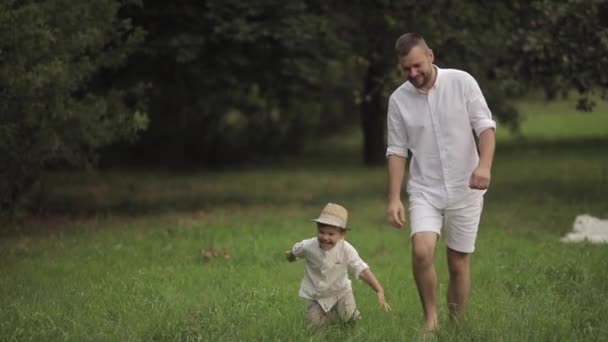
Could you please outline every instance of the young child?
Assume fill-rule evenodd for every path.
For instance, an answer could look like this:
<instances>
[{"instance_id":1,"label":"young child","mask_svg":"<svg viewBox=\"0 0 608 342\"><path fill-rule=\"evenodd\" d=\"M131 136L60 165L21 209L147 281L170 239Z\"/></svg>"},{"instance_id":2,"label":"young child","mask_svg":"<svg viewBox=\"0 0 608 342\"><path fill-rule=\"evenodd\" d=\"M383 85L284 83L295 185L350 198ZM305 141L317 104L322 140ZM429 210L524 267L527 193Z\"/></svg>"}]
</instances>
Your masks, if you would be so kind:
<instances>
[{"instance_id":1,"label":"young child","mask_svg":"<svg viewBox=\"0 0 608 342\"><path fill-rule=\"evenodd\" d=\"M333 203L328 203L317 219L317 237L297 242L291 250L285 252L287 258L291 263L298 258L305 259L305 274L300 287L299 296L307 300L307 306L306 319L314 326L320 326L329 321L337 319L345 322L360 318L353 294L350 280L346 271L351 272L356 278L360 278L372 288L376 293L380 308L386 311L390 311L390 307L385 300L383 288L365 262L359 257L358 253L352 245L344 240L347 230L348 211L343 207Z\"/></svg>"}]
</instances>

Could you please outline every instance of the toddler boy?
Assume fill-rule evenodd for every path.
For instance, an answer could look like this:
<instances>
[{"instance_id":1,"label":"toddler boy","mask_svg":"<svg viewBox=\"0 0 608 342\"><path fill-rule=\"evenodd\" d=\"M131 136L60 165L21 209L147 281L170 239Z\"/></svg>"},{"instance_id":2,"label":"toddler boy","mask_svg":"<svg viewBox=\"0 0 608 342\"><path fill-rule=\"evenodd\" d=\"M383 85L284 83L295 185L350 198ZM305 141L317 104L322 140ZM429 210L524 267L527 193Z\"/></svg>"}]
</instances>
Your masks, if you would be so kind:
<instances>
[{"instance_id":1,"label":"toddler boy","mask_svg":"<svg viewBox=\"0 0 608 342\"><path fill-rule=\"evenodd\" d=\"M344 239L346 232L350 230L347 226L348 213L346 209L338 204L328 203L317 219L317 237L301 241L295 244L291 250L285 252L287 259L292 262L299 258L305 259L305 273L299 291L299 296L307 300L307 306L306 319L314 326L319 326L336 319L346 322L360 318L360 314L356 306L348 273L351 272L356 278L360 278L373 289L376 293L380 308L386 311L390 311L390 306L385 300L383 288L368 266L361 258L353 246Z\"/></svg>"}]
</instances>

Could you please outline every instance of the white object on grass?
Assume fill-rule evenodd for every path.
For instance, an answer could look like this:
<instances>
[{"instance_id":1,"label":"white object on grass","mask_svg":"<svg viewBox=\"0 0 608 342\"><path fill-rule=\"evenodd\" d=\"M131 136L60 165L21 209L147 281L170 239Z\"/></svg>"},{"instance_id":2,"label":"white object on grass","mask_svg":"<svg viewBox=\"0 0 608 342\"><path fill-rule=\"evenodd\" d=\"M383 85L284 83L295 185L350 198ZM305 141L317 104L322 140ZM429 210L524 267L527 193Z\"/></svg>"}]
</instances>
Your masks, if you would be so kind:
<instances>
[{"instance_id":1,"label":"white object on grass","mask_svg":"<svg viewBox=\"0 0 608 342\"><path fill-rule=\"evenodd\" d=\"M608 220L603 220L587 214L583 214L576 217L573 226L573 231L559 240L563 242L582 242L586 240L592 243L608 243Z\"/></svg>"}]
</instances>

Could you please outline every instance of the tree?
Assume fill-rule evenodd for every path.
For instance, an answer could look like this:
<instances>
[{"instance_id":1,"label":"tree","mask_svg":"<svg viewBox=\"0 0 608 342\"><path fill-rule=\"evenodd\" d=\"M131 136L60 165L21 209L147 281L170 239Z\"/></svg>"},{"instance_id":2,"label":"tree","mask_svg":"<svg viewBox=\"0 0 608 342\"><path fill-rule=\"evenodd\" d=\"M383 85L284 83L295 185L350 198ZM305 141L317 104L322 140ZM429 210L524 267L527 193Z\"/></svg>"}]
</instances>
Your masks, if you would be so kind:
<instances>
[{"instance_id":1,"label":"tree","mask_svg":"<svg viewBox=\"0 0 608 342\"><path fill-rule=\"evenodd\" d=\"M375 0L350 2L307 0L285 2L266 0L249 3L237 0L174 1L146 0L143 8L133 7L125 14L148 32L146 41L121 74L126 79L142 79L149 83L151 126L137 145L133 154L158 162L182 166L193 164L211 165L254 160L272 155L297 153L306 142L321 134L358 122L363 134L363 161L368 164L384 164L386 103L390 94L403 80L397 69L393 43L403 32L418 31L424 35L433 49L439 66L465 69L477 79L495 116L503 127L518 130L519 117L512 100L532 89L542 87L552 95L574 87L584 92L605 86L605 37L606 17L605 2L585 0L554 2L544 0L500 2L437 0L432 2ZM581 34L586 45L582 50L574 43ZM586 62L590 59L598 61L597 66Z\"/></svg>"},{"instance_id":2,"label":"tree","mask_svg":"<svg viewBox=\"0 0 608 342\"><path fill-rule=\"evenodd\" d=\"M68 0L26 1L9 0L0 3L0 212L12 211L24 193L36 182L47 167L60 164L81 167L91 165L98 148L120 139L130 139L146 126L147 116L137 107L136 88L110 88L100 83L99 74L120 65L143 38L142 31L132 26L128 19L119 20L117 14L121 3L111 0L100 0L92 2L75 2Z\"/></svg>"},{"instance_id":3,"label":"tree","mask_svg":"<svg viewBox=\"0 0 608 342\"><path fill-rule=\"evenodd\" d=\"M145 44L131 59L125 70L137 78L141 77L151 85L149 89L151 126L136 146L133 154L155 162L176 166L203 165L207 166L265 158L273 155L297 152L305 141L309 140L327 110L336 100L325 96L332 88L331 56L335 50L328 45L340 44L333 37L333 28L324 15L323 5L308 1L284 1L270 0L247 2L237 0L177 1L151 1L144 1L144 8L135 8L127 14L148 32Z\"/></svg>"},{"instance_id":4,"label":"tree","mask_svg":"<svg viewBox=\"0 0 608 342\"><path fill-rule=\"evenodd\" d=\"M544 88L549 97L575 90L581 95L577 106L578 110L587 111L592 110L594 104L588 96L598 90L605 99L605 92L608 86L608 2L593 0L567 1L556 3L545 0L532 2L520 4L519 10L528 13L520 29L506 41L507 45L516 51L518 56L512 67L529 85Z\"/></svg>"},{"instance_id":5,"label":"tree","mask_svg":"<svg viewBox=\"0 0 608 342\"><path fill-rule=\"evenodd\" d=\"M357 95L354 99L358 106L360 117L360 125L363 135L362 157L364 164L373 165L384 163L386 113L387 91L395 82L391 77L396 69L396 60L393 47L395 39L402 33L403 23L412 27L416 26L417 18L414 14L416 9L422 10L426 5L410 1L394 1L376 0L374 1L357 1L346 4L338 1L333 4L334 8L329 14L333 16L338 23L339 36L348 43L351 53L357 60L359 69L351 71L359 75L359 79Z\"/></svg>"}]
</instances>

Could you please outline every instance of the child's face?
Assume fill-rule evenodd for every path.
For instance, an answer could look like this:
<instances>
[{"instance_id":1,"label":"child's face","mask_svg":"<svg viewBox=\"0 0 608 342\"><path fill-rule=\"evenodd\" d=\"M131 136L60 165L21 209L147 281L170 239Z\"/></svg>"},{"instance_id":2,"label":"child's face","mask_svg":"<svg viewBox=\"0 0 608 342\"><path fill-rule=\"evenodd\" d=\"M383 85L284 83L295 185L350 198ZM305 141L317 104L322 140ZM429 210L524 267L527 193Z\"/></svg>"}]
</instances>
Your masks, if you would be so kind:
<instances>
[{"instance_id":1,"label":"child's face","mask_svg":"<svg viewBox=\"0 0 608 342\"><path fill-rule=\"evenodd\" d=\"M338 227L320 224L318 224L318 235L317 235L320 248L324 250L329 250L334 247L337 242L344 237L346 231Z\"/></svg>"}]
</instances>

